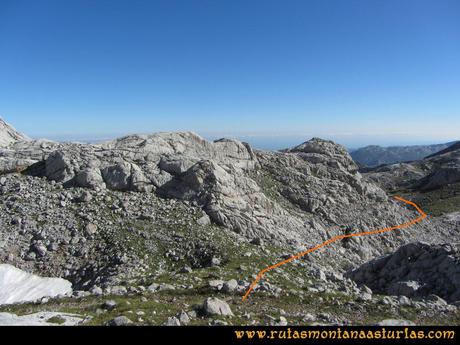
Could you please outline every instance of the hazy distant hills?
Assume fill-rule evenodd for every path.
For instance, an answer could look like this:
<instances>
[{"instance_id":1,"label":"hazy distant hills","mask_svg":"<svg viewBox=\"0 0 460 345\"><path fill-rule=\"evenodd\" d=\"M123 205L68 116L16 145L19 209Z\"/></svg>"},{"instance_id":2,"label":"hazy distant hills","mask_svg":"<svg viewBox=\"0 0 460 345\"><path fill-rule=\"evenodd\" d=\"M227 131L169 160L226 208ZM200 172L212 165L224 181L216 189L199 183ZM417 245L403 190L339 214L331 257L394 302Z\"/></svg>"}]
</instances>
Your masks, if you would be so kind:
<instances>
[{"instance_id":1,"label":"hazy distant hills","mask_svg":"<svg viewBox=\"0 0 460 345\"><path fill-rule=\"evenodd\" d=\"M350 153L355 162L359 163L362 166L372 167L384 164L390 164L399 162L403 162L422 159L426 157L434 154L440 151L448 149L451 146L455 144L459 144L459 142L449 142L449 143L429 145L398 146L383 147L375 145L368 146L355 150Z\"/></svg>"}]
</instances>

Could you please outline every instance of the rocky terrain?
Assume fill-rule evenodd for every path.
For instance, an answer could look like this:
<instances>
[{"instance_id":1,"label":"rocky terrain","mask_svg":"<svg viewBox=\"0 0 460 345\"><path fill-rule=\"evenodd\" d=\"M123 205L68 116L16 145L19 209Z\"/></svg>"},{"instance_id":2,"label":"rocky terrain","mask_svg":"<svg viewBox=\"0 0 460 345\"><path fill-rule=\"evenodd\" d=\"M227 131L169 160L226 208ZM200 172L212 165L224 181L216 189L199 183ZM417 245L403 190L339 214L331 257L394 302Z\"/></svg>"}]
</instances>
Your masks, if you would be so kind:
<instances>
[{"instance_id":1,"label":"rocky terrain","mask_svg":"<svg viewBox=\"0 0 460 345\"><path fill-rule=\"evenodd\" d=\"M363 167L373 167L377 166L419 160L448 148L458 142L450 142L445 144L423 145L399 146L394 146L384 147L376 145L372 145L364 147L351 151L351 155L354 160Z\"/></svg>"},{"instance_id":2,"label":"rocky terrain","mask_svg":"<svg viewBox=\"0 0 460 345\"><path fill-rule=\"evenodd\" d=\"M415 242L403 246L393 253L373 260L348 273L349 277L355 281L368 286L374 291L390 295L397 295L411 297L425 297L431 295L435 295L451 302L460 300L460 283L458 279L460 273L458 244L432 245L419 242Z\"/></svg>"},{"instance_id":3,"label":"rocky terrain","mask_svg":"<svg viewBox=\"0 0 460 345\"><path fill-rule=\"evenodd\" d=\"M429 156L424 159L408 163L402 163L394 164L363 170L365 180L375 183L391 193L397 193L411 196L413 200L421 204L433 215L438 216L454 212L459 211L458 207L460 199L460 148L457 143L449 148Z\"/></svg>"},{"instance_id":4,"label":"rocky terrain","mask_svg":"<svg viewBox=\"0 0 460 345\"><path fill-rule=\"evenodd\" d=\"M455 151L412 164L390 166L362 173L345 148L330 141L314 138L284 152L260 151L236 140L223 139L210 142L190 132L128 136L100 144L67 143L28 139L5 123L0 131L0 264L10 269L0 270L0 295L6 303L0 309L0 323L31 322L62 324L152 325L293 324L375 324L387 319L420 324L459 324L458 299L459 264L456 246L446 248L445 243L459 242L459 202L449 212L438 217L431 216L410 228L381 235L351 238L336 243L268 273L245 302L240 299L260 270L337 235L383 228L406 222L418 216L415 209L391 198L392 192L403 187L408 200L427 190L437 190L456 182L451 173L458 162ZM71 284L71 290L56 294L43 289L40 297L20 298L8 287L15 282L7 274L12 268L34 274L26 281L60 277ZM441 290L435 283L439 281L450 283ZM416 293L408 294L405 285L413 287Z\"/></svg>"},{"instance_id":5,"label":"rocky terrain","mask_svg":"<svg viewBox=\"0 0 460 345\"><path fill-rule=\"evenodd\" d=\"M1 118L0 119L0 147L9 145L18 141L25 141L29 140L28 137L21 133L17 131L11 126L7 123Z\"/></svg>"}]
</instances>

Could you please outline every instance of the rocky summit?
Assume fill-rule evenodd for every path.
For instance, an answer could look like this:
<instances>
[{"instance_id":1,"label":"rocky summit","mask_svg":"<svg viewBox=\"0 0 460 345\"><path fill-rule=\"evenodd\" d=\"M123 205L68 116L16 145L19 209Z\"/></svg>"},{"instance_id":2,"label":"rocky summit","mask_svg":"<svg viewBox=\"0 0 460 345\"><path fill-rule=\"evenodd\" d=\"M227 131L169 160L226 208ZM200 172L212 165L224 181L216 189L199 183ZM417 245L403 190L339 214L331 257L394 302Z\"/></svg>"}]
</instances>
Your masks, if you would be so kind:
<instances>
[{"instance_id":1,"label":"rocky summit","mask_svg":"<svg viewBox=\"0 0 460 345\"><path fill-rule=\"evenodd\" d=\"M132 135L98 144L88 144L29 139L1 121L0 126L0 260L0 287L15 285L17 289L1 290L0 323L36 323L35 313L49 313L51 322L66 324L111 325L203 325L365 324L377 324L389 319L418 324L450 324L459 322L459 260L455 243L459 241L460 200L457 194L449 196L449 207L443 207L440 191L460 182L457 178L458 150L414 162L360 170L345 148L331 141L315 138L284 151L261 151L237 140L223 139L210 142L191 132ZM405 223L419 216L415 208L393 198L395 192L431 211L435 203L443 212L430 212L427 218L407 228L377 235L345 238L265 274L247 300L242 303L242 297L260 271L336 236L385 228ZM38 294L32 294L35 284L42 284Z\"/></svg>"},{"instance_id":2,"label":"rocky summit","mask_svg":"<svg viewBox=\"0 0 460 345\"><path fill-rule=\"evenodd\" d=\"M10 144L14 143L18 141L24 141L29 139L23 134L15 130L12 126L7 123L0 117L0 147L6 146Z\"/></svg>"}]
</instances>

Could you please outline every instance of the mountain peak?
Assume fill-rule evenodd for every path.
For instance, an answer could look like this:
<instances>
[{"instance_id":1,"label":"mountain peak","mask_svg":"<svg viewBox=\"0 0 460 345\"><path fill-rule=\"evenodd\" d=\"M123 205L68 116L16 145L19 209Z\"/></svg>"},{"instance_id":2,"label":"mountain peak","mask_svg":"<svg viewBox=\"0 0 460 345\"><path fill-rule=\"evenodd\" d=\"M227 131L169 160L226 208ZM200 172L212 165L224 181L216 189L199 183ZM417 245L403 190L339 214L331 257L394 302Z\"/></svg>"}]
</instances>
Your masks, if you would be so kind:
<instances>
[{"instance_id":1,"label":"mountain peak","mask_svg":"<svg viewBox=\"0 0 460 345\"><path fill-rule=\"evenodd\" d=\"M329 140L319 138L315 137L303 143L288 150L288 152L316 153L320 154L324 154L329 156L340 155L348 156L348 151L341 145Z\"/></svg>"}]
</instances>

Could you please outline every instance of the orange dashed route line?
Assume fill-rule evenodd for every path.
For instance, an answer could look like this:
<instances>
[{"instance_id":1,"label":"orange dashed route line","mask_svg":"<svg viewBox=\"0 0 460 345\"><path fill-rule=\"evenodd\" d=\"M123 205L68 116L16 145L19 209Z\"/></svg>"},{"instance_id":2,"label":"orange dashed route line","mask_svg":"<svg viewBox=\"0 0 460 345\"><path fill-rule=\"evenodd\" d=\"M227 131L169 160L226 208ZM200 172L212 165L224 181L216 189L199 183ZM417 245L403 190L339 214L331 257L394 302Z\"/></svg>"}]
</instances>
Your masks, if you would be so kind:
<instances>
[{"instance_id":1,"label":"orange dashed route line","mask_svg":"<svg viewBox=\"0 0 460 345\"><path fill-rule=\"evenodd\" d=\"M378 234L393 231L399 229L405 228L413 225L421 221L428 215L416 204L399 196L395 196L394 198L405 203L413 206L418 212L420 216L414 219L404 223L390 227L385 228L381 229L363 232L355 233L344 235L339 235L331 238L322 243L303 252L297 254L283 261L279 262L260 271L257 276L248 289L242 299L242 301L245 301L263 276L263 275L269 271L279 267L304 256L319 249L337 241L345 238L363 236Z\"/></svg>"}]
</instances>

